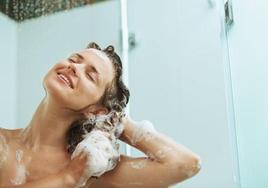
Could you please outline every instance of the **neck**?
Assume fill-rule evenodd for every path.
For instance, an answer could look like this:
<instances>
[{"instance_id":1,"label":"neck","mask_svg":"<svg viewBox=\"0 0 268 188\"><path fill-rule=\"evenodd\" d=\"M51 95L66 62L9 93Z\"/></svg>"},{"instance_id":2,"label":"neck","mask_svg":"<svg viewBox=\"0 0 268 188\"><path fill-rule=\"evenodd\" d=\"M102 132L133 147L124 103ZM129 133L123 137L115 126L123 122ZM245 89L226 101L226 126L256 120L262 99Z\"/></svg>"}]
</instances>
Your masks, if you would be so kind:
<instances>
[{"instance_id":1,"label":"neck","mask_svg":"<svg viewBox=\"0 0 268 188\"><path fill-rule=\"evenodd\" d=\"M60 149L65 150L67 145L66 139L67 133L70 127L71 123L78 119L82 118L81 113L75 112L65 108L56 103L56 101L52 101L45 97L41 102L38 107L31 121L27 127L23 130L21 135L23 140L23 144L30 149L34 150L45 149L43 148L50 149Z\"/></svg>"}]
</instances>

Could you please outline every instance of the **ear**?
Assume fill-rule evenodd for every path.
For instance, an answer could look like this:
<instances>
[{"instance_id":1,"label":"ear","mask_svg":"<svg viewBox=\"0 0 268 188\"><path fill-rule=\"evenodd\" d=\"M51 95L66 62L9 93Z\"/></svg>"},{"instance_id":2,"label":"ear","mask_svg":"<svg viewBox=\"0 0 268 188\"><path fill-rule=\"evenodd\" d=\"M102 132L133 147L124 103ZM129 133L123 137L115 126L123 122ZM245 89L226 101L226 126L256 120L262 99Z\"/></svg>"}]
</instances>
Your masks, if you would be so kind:
<instances>
[{"instance_id":1,"label":"ear","mask_svg":"<svg viewBox=\"0 0 268 188\"><path fill-rule=\"evenodd\" d=\"M82 111L82 114L87 118L91 118L95 116L100 115L108 114L109 110L108 112L108 109L102 106L98 106L94 105L95 106L90 106L86 109Z\"/></svg>"}]
</instances>

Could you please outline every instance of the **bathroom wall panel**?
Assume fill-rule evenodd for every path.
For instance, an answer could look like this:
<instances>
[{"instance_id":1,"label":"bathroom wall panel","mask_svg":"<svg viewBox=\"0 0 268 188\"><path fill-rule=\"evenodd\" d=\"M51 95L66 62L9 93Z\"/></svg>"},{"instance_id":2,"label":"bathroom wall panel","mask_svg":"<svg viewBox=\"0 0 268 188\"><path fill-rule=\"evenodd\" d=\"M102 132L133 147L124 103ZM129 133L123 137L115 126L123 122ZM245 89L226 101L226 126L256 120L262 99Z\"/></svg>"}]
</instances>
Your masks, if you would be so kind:
<instances>
[{"instance_id":1,"label":"bathroom wall panel","mask_svg":"<svg viewBox=\"0 0 268 188\"><path fill-rule=\"evenodd\" d=\"M130 113L134 120L148 119L154 123L156 129L171 137L176 141L190 148L202 157L202 170L197 176L174 187L187 188L234 188L235 186L232 155L229 132L226 91L222 45L220 21L220 13L216 3L202 0L159 1L149 0L145 1L139 0L129 0L128 5L128 17L129 31L136 34L136 46L130 49L129 58L129 81L131 92ZM145 155L133 148L132 153L137 156Z\"/></svg>"},{"instance_id":2,"label":"bathroom wall panel","mask_svg":"<svg viewBox=\"0 0 268 188\"><path fill-rule=\"evenodd\" d=\"M0 63L1 67L0 82L1 86L0 103L1 106L0 111L0 127L9 128L16 128L16 95L17 97L16 90L16 71L17 49L17 27L16 23L0 12L0 56L1 58Z\"/></svg>"}]
</instances>

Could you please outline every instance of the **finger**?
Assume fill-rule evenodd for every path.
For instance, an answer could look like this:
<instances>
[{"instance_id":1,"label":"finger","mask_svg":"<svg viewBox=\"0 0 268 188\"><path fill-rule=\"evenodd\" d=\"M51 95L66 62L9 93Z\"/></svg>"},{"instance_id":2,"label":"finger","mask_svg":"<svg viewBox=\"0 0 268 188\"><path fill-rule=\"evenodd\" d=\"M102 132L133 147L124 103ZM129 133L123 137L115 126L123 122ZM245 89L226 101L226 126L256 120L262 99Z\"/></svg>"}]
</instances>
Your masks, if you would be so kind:
<instances>
[{"instance_id":1,"label":"finger","mask_svg":"<svg viewBox=\"0 0 268 188\"><path fill-rule=\"evenodd\" d=\"M90 154L89 153L85 153L82 155L81 162L83 163L87 163L88 162L90 158Z\"/></svg>"},{"instance_id":2,"label":"finger","mask_svg":"<svg viewBox=\"0 0 268 188\"><path fill-rule=\"evenodd\" d=\"M74 160L81 160L83 157L83 153L85 152L82 151L80 152L79 152L71 159Z\"/></svg>"},{"instance_id":3,"label":"finger","mask_svg":"<svg viewBox=\"0 0 268 188\"><path fill-rule=\"evenodd\" d=\"M87 157L87 153L83 151L82 151L79 156L80 161L81 160L86 158Z\"/></svg>"}]
</instances>

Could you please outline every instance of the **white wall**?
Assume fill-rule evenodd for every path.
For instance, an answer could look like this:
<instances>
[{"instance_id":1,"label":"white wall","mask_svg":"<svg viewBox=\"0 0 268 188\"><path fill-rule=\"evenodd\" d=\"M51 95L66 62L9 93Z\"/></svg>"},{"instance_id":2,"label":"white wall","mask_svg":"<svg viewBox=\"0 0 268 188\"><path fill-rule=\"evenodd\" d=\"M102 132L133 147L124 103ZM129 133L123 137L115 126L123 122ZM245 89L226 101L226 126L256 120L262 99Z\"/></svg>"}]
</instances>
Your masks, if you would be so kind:
<instances>
[{"instance_id":1,"label":"white wall","mask_svg":"<svg viewBox=\"0 0 268 188\"><path fill-rule=\"evenodd\" d=\"M0 56L1 58L0 63L1 67L0 82L1 87L0 92L1 92L0 103L1 106L0 111L0 127L11 128L16 128L16 75L17 41L17 27L16 23L1 13L0 14Z\"/></svg>"},{"instance_id":2,"label":"white wall","mask_svg":"<svg viewBox=\"0 0 268 188\"><path fill-rule=\"evenodd\" d=\"M228 125L226 90L221 36L222 34L218 9L209 5L208 1L200 0L161 1L149 0L130 0L128 4L129 20L128 20L130 32L136 32L138 46L129 52L129 78L131 94L130 111L133 118L138 120L147 119L151 120L159 131L165 133L179 143L185 145L201 156L203 162L202 169L198 175L175 187L186 188L234 188L235 184ZM134 149L134 154L139 156L141 154Z\"/></svg>"},{"instance_id":3,"label":"white wall","mask_svg":"<svg viewBox=\"0 0 268 188\"><path fill-rule=\"evenodd\" d=\"M267 113L268 105L268 55L267 51L268 47L268 10L268 0L233 0L234 13L235 23L229 31L228 37L233 86L235 110L240 167L241 179L242 188L268 188L268 182L267 175L268 163L267 161L268 157L267 141L268 129L268 117Z\"/></svg>"}]
</instances>

